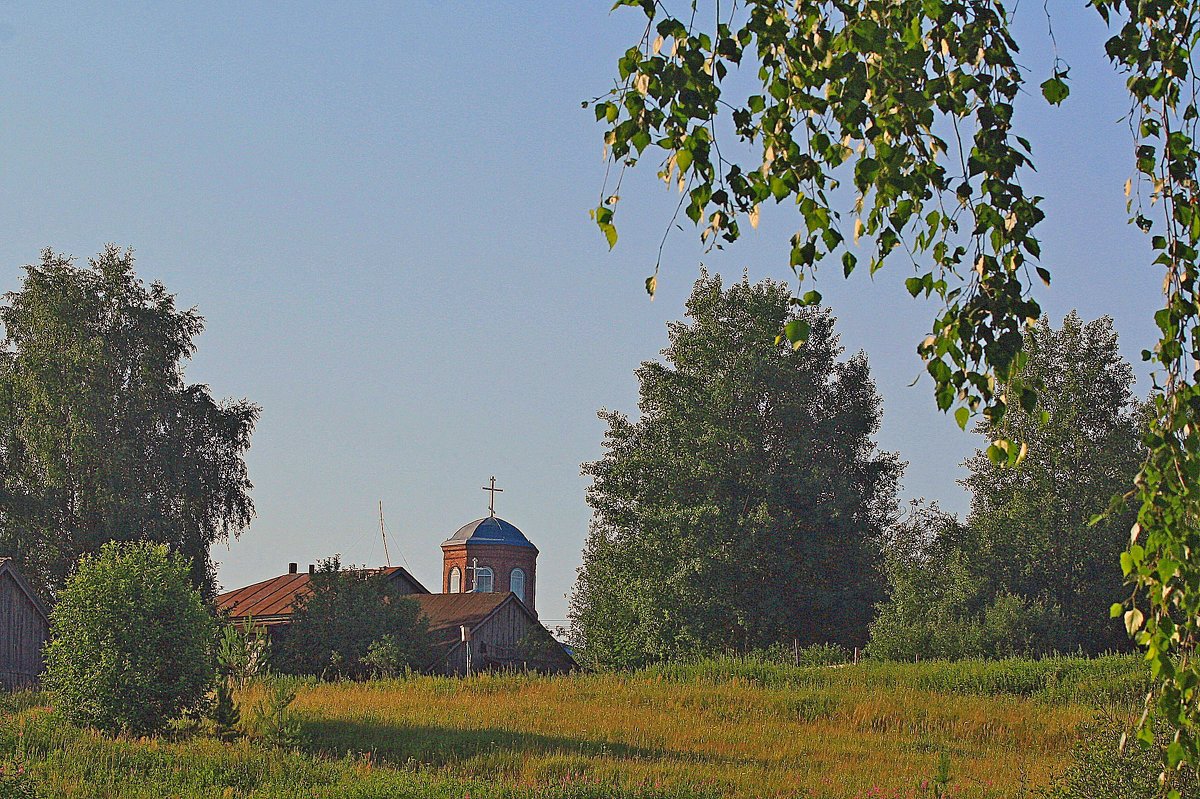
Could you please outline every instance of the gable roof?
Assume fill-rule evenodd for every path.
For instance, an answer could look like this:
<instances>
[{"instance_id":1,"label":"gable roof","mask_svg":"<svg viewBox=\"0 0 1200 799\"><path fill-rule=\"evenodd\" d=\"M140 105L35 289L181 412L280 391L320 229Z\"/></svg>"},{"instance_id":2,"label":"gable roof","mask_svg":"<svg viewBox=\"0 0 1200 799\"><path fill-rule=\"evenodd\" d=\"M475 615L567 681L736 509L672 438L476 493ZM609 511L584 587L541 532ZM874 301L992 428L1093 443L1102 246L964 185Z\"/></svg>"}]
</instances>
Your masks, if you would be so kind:
<instances>
[{"instance_id":1,"label":"gable roof","mask_svg":"<svg viewBox=\"0 0 1200 799\"><path fill-rule=\"evenodd\" d=\"M49 609L20 572L12 558L0 558L0 578L6 575L10 577L21 591L27 596L36 610L46 623L49 624Z\"/></svg>"},{"instance_id":2,"label":"gable roof","mask_svg":"<svg viewBox=\"0 0 1200 799\"><path fill-rule=\"evenodd\" d=\"M465 626L474 629L489 617L511 597L516 598L512 593L457 593L453 594L432 594L413 596L427 620L432 637L436 643L447 643L460 640L460 627Z\"/></svg>"},{"instance_id":3,"label":"gable roof","mask_svg":"<svg viewBox=\"0 0 1200 799\"><path fill-rule=\"evenodd\" d=\"M218 611L227 613L233 618L252 618L266 622L287 620L295 610L299 600L311 592L310 573L289 573L219 595L216 600ZM422 594L428 594L428 590L403 567L386 567L378 569L356 571L387 575L391 579L405 579Z\"/></svg>"}]
</instances>

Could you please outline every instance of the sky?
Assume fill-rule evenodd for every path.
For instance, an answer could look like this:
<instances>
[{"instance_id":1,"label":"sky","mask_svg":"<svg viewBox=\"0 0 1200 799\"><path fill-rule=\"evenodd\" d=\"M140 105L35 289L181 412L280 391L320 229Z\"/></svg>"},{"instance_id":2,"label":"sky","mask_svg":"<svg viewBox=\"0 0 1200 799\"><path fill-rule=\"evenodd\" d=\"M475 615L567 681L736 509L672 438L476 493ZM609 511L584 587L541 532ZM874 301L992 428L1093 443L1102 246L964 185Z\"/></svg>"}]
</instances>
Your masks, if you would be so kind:
<instances>
[{"instance_id":1,"label":"sky","mask_svg":"<svg viewBox=\"0 0 1200 799\"><path fill-rule=\"evenodd\" d=\"M248 457L258 517L240 539L214 549L220 583L229 590L338 553L345 564L383 564L377 505L382 500L392 559L439 591L442 539L487 512L487 480L498 479L497 514L520 527L539 548L538 611L550 623L564 619L589 522L581 464L602 455L601 407L636 413L638 363L657 357L703 263L730 279L789 279L787 240L799 222L793 208L766 209L759 229L725 252L704 253L693 231L675 232L667 242L657 297L649 302L643 287L675 203L646 163L626 179L617 216L620 240L612 253L586 214L598 202L603 178L602 129L580 104L610 87L617 57L641 34L641 14L602 2L481 2L466 3L0 3L0 291L19 288L22 270L45 246L86 260L109 242L134 247L140 277L159 281L208 321L186 376L221 397L249 398L264 408ZM1151 341L1159 284L1145 239L1127 223L1122 185L1132 172L1126 93L1103 56L1104 26L1081 2L1052 5L1058 53L1070 66L1071 95L1062 108L1047 107L1035 87L1050 74L1054 52L1041 3L1020 3L1015 22L1030 89L1016 112L1040 169L1025 185L1044 197L1043 261L1055 278L1035 294L1050 317L1110 315L1146 391L1139 351ZM915 349L938 308L907 297L902 281L913 272L898 261L873 277L832 269L818 281L848 352L866 351L885 407L878 443L908 461L902 492L962 513L970 500L957 482L978 440L936 410Z\"/></svg>"}]
</instances>

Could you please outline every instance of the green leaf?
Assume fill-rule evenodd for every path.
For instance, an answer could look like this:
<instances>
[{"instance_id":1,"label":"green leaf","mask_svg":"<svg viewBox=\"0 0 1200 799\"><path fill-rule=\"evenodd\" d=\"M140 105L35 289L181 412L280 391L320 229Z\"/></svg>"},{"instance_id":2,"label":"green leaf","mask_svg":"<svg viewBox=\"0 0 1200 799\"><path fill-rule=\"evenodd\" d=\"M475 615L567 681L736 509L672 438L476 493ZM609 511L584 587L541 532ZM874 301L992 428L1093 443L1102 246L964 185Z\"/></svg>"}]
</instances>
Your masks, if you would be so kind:
<instances>
[{"instance_id":1,"label":"green leaf","mask_svg":"<svg viewBox=\"0 0 1200 799\"><path fill-rule=\"evenodd\" d=\"M1060 74L1056 73L1055 75L1041 84L1042 93L1046 100L1053 105L1059 105L1066 99L1069 94L1069 88L1064 80L1065 73Z\"/></svg>"},{"instance_id":2,"label":"green leaf","mask_svg":"<svg viewBox=\"0 0 1200 799\"><path fill-rule=\"evenodd\" d=\"M614 248L617 241L618 235L615 226L610 223L604 222L598 222L598 225L607 240L610 251Z\"/></svg>"},{"instance_id":3,"label":"green leaf","mask_svg":"<svg viewBox=\"0 0 1200 799\"><path fill-rule=\"evenodd\" d=\"M791 320L786 324L784 333L788 341L792 343L794 349L799 349L807 340L811 331L810 323L805 320Z\"/></svg>"},{"instance_id":4,"label":"green leaf","mask_svg":"<svg viewBox=\"0 0 1200 799\"><path fill-rule=\"evenodd\" d=\"M922 278L918 277L911 277L905 280L905 284L906 288L912 297L917 297L922 292L924 285Z\"/></svg>"},{"instance_id":5,"label":"green leaf","mask_svg":"<svg viewBox=\"0 0 1200 799\"><path fill-rule=\"evenodd\" d=\"M680 149L676 154L676 163L681 174L686 171L693 161L693 156L690 150Z\"/></svg>"},{"instance_id":6,"label":"green leaf","mask_svg":"<svg viewBox=\"0 0 1200 799\"><path fill-rule=\"evenodd\" d=\"M965 430L970 418L970 410L966 407L960 407L955 412L955 419L961 429Z\"/></svg>"},{"instance_id":7,"label":"green leaf","mask_svg":"<svg viewBox=\"0 0 1200 799\"><path fill-rule=\"evenodd\" d=\"M645 287L648 294L653 300L656 292L657 282L657 278L655 274L646 279L645 283Z\"/></svg>"}]
</instances>

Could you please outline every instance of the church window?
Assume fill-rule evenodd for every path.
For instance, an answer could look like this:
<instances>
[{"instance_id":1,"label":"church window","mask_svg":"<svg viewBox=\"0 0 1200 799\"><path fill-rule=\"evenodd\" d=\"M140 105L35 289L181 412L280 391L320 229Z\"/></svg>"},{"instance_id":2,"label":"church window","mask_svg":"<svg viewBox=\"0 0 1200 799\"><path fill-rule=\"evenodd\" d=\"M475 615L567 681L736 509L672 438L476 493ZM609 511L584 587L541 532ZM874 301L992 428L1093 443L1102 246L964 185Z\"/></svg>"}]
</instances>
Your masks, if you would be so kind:
<instances>
[{"instance_id":1,"label":"church window","mask_svg":"<svg viewBox=\"0 0 1200 799\"><path fill-rule=\"evenodd\" d=\"M490 593L494 591L493 578L493 570L489 567L484 566L475 568L475 592L482 593Z\"/></svg>"},{"instance_id":2,"label":"church window","mask_svg":"<svg viewBox=\"0 0 1200 799\"><path fill-rule=\"evenodd\" d=\"M449 593L458 593L462 591L461 580L461 573L458 567L452 567L449 573Z\"/></svg>"},{"instance_id":3,"label":"church window","mask_svg":"<svg viewBox=\"0 0 1200 799\"><path fill-rule=\"evenodd\" d=\"M510 578L510 589L523 603L525 600L525 574L523 570L519 568L514 568L511 573Z\"/></svg>"}]
</instances>

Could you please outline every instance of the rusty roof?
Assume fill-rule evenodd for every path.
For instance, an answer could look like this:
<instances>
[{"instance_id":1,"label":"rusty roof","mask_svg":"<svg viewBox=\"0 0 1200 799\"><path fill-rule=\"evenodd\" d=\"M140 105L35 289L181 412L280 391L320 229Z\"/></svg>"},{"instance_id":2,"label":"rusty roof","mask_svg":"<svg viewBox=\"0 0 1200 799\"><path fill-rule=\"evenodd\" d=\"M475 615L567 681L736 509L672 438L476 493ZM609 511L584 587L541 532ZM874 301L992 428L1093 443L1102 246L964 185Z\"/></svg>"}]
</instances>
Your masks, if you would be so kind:
<instances>
[{"instance_id":1,"label":"rusty roof","mask_svg":"<svg viewBox=\"0 0 1200 799\"><path fill-rule=\"evenodd\" d=\"M455 630L464 625L473 627L488 616L502 604L511 594L505 593L459 593L457 594L437 594L419 595L414 597L428 621L431 631L437 631L449 628Z\"/></svg>"},{"instance_id":2,"label":"rusty roof","mask_svg":"<svg viewBox=\"0 0 1200 799\"><path fill-rule=\"evenodd\" d=\"M236 619L248 618L263 619L292 615L297 601L310 593L310 573L289 573L219 595L216 600L217 609ZM394 577L404 577L427 594L425 587L402 567L386 567L381 569L365 570Z\"/></svg>"},{"instance_id":3,"label":"rusty roof","mask_svg":"<svg viewBox=\"0 0 1200 799\"><path fill-rule=\"evenodd\" d=\"M442 646L451 645L461 640L461 627L465 626L474 630L504 604L508 601L519 602L513 593L459 593L455 594L434 594L413 596L428 623L433 644Z\"/></svg>"}]
</instances>

